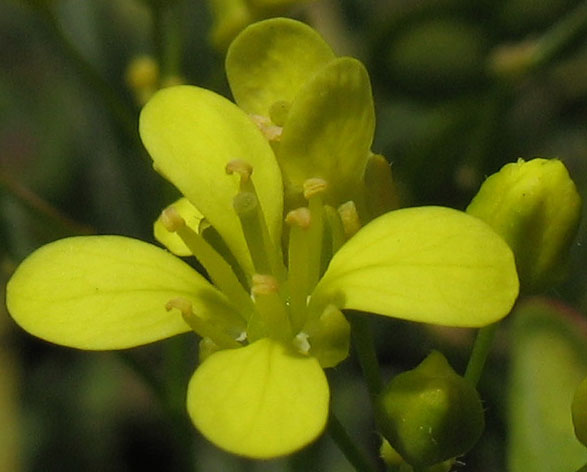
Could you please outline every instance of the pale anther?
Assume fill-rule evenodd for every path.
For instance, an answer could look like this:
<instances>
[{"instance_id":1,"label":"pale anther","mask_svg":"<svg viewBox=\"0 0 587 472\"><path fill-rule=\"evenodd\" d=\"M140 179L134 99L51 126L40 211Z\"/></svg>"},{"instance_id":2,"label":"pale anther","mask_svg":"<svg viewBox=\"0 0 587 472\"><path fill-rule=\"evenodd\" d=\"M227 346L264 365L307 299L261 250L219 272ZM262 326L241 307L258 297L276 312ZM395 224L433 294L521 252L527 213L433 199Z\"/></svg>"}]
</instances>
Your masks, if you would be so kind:
<instances>
[{"instance_id":1,"label":"pale anther","mask_svg":"<svg viewBox=\"0 0 587 472\"><path fill-rule=\"evenodd\" d=\"M301 207L288 212L285 218L285 222L290 226L297 226L303 229L307 229L310 225L311 221L311 213L309 209L305 207Z\"/></svg>"},{"instance_id":2,"label":"pale anther","mask_svg":"<svg viewBox=\"0 0 587 472\"><path fill-rule=\"evenodd\" d=\"M173 206L164 209L161 215L160 220L163 225L167 231L174 233L181 228L185 226L185 221Z\"/></svg>"},{"instance_id":3,"label":"pale anther","mask_svg":"<svg viewBox=\"0 0 587 472\"><path fill-rule=\"evenodd\" d=\"M299 332L294 338L292 342L295 348L301 353L306 355L310 352L311 346L308 340L310 336L304 332Z\"/></svg>"},{"instance_id":4,"label":"pale anther","mask_svg":"<svg viewBox=\"0 0 587 472\"><path fill-rule=\"evenodd\" d=\"M254 274L252 277L252 284L251 291L254 296L261 295L268 295L277 293L279 289L279 284L277 280L274 276L263 274Z\"/></svg>"},{"instance_id":5,"label":"pale anther","mask_svg":"<svg viewBox=\"0 0 587 472\"><path fill-rule=\"evenodd\" d=\"M241 178L241 182L244 183L248 181L253 172L253 167L247 162L239 159L236 159L229 161L225 168L226 173L230 175L234 173L238 173Z\"/></svg>"},{"instance_id":6,"label":"pale anther","mask_svg":"<svg viewBox=\"0 0 587 472\"><path fill-rule=\"evenodd\" d=\"M251 114L250 117L257 127L263 134L268 141L273 141L278 142L281 138L282 130L283 130L281 126L277 126L271 122L271 120L267 117L260 115Z\"/></svg>"},{"instance_id":7,"label":"pale anther","mask_svg":"<svg viewBox=\"0 0 587 472\"><path fill-rule=\"evenodd\" d=\"M178 297L171 300L166 303L165 307L167 311L174 309L178 309L181 313L183 318L187 321L195 316L192 309L192 305L190 301L182 297Z\"/></svg>"},{"instance_id":8,"label":"pale anther","mask_svg":"<svg viewBox=\"0 0 587 472\"><path fill-rule=\"evenodd\" d=\"M355 234L361 227L359 216L354 201L349 201L344 203L338 207L338 212L340 216L344 229L345 235L349 238Z\"/></svg>"},{"instance_id":9,"label":"pale anther","mask_svg":"<svg viewBox=\"0 0 587 472\"><path fill-rule=\"evenodd\" d=\"M312 196L325 192L328 186L327 181L321 178L310 178L305 180L303 184L303 190L304 196L308 201Z\"/></svg>"}]
</instances>

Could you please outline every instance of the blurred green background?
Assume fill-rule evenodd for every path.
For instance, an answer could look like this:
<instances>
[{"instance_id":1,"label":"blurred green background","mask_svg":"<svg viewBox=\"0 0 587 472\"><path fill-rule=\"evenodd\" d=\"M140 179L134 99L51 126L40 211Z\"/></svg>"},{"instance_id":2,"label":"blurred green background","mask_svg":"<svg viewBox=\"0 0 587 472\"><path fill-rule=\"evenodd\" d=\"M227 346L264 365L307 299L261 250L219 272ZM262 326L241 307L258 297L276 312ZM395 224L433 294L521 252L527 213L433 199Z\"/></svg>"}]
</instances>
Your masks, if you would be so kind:
<instances>
[{"instance_id":1,"label":"blurred green background","mask_svg":"<svg viewBox=\"0 0 587 472\"><path fill-rule=\"evenodd\" d=\"M361 58L371 75L378 120L374 150L391 160L404 205L439 204L464 209L485 177L516 158L557 157L565 162L584 199L587 193L587 3L568 0L419 0L332 0L299 3L275 12L306 21L320 31L339 54ZM140 54L162 55L168 46L176 49L167 71L179 73L184 81L230 96L223 72L223 52L211 44L215 18L204 0L3 0L0 4L0 229L2 280L34 249L59 237L85 233L122 234L153 242L152 224L161 209L175 198L175 191L154 172L138 140L136 125L140 108L124 81L127 64ZM141 470L262 471L344 471L353 470L327 436L292 458L256 463L228 456L201 439L188 423L182 408L185 386L197 361L196 337L188 335L125 353L89 353L53 346L26 335L3 313L0 317L0 471L130 471ZM501 329L480 390L487 407L487 430L480 443L456 470L484 472L541 470L522 468L524 455L539 452L556 457L580 457L575 469L542 461L545 472L574 471L587 460L577 443L568 448L570 391L587 372L586 344L587 228L584 223L571 253L568 280L539 300L527 301ZM470 330L440 329L391 320L376 320L377 345L386 376L416 366L432 348L442 349L457 370L463 372L474 335ZM375 455L379 446L357 362L352 358L330 372L334 408L355 438ZM160 384L168 401L163 405L141 372ZM559 400L562 405L556 419L536 414ZM528 431L545 430L544 435L528 435ZM564 424L560 431L543 424ZM533 46L545 54L533 57Z\"/></svg>"}]
</instances>

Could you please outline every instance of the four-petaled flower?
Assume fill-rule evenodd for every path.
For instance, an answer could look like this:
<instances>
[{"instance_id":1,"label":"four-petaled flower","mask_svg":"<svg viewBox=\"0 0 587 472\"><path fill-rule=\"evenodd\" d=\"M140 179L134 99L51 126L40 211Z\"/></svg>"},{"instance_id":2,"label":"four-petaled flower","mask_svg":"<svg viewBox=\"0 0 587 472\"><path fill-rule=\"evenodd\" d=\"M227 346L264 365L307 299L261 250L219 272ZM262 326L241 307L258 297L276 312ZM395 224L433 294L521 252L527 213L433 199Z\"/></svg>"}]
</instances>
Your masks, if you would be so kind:
<instances>
[{"instance_id":1,"label":"four-petaled flower","mask_svg":"<svg viewBox=\"0 0 587 472\"><path fill-rule=\"evenodd\" d=\"M150 244L119 236L75 237L54 242L36 251L20 265L7 286L7 305L12 316L25 330L52 342L83 349L118 349L141 345L191 330L200 335L200 364L188 385L187 409L195 425L210 441L231 452L261 459L290 453L314 440L323 430L328 417L329 388L322 368L335 365L347 356L350 328L341 310L352 309L411 320L454 326L484 326L508 314L519 289L511 250L484 222L459 211L438 207L404 209L382 214L372 200L375 183L368 175L374 126L374 112L368 75L358 60L337 57L312 29L293 20L275 19L252 25L235 40L227 56L227 73L238 106L212 92L193 86L172 87L158 92L141 112L140 133L157 169L186 196L164 211L154 228L158 238L175 254L196 256L212 283L177 257ZM370 221L355 233L361 222Z\"/></svg>"}]
</instances>

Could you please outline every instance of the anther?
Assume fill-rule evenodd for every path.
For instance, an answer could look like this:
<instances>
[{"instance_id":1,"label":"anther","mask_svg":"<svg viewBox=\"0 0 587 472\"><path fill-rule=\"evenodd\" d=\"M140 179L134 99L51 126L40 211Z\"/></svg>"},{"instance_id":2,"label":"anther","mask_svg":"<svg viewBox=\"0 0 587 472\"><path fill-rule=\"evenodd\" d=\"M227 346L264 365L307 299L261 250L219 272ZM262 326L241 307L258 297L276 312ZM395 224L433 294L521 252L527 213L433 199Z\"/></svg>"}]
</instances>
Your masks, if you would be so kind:
<instances>
[{"instance_id":1,"label":"anther","mask_svg":"<svg viewBox=\"0 0 587 472\"><path fill-rule=\"evenodd\" d=\"M192 304L187 299L180 297L171 300L166 303L165 308L168 312L175 308L181 312L182 316L187 323L190 324L188 320L190 320L195 316L192 310Z\"/></svg>"},{"instance_id":2,"label":"anther","mask_svg":"<svg viewBox=\"0 0 587 472\"><path fill-rule=\"evenodd\" d=\"M168 232L174 233L186 225L185 220L181 217L179 213L173 206L170 206L162 212L160 220L163 225Z\"/></svg>"},{"instance_id":3,"label":"anther","mask_svg":"<svg viewBox=\"0 0 587 472\"><path fill-rule=\"evenodd\" d=\"M349 201L344 203L338 207L338 212L340 216L343 226L346 237L349 238L353 236L361 227L361 225L357 210L354 201Z\"/></svg>"},{"instance_id":4,"label":"anther","mask_svg":"<svg viewBox=\"0 0 587 472\"><path fill-rule=\"evenodd\" d=\"M273 276L264 274L254 274L252 277L252 286L251 291L254 296L263 295L267 295L276 294L279 290L279 283Z\"/></svg>"},{"instance_id":5,"label":"anther","mask_svg":"<svg viewBox=\"0 0 587 472\"><path fill-rule=\"evenodd\" d=\"M230 175L234 173L238 173L241 179L241 183L245 183L249 180L251 176L253 171L253 167L247 162L239 159L236 159L229 161L225 168L226 173Z\"/></svg>"},{"instance_id":6,"label":"anther","mask_svg":"<svg viewBox=\"0 0 587 472\"><path fill-rule=\"evenodd\" d=\"M285 218L285 222L290 226L296 226L306 230L310 226L311 222L311 213L309 209L305 207L301 207L296 209L289 212L288 213Z\"/></svg>"},{"instance_id":7,"label":"anther","mask_svg":"<svg viewBox=\"0 0 587 472\"><path fill-rule=\"evenodd\" d=\"M304 181L303 185L303 189L304 197L308 200L313 196L325 192L328 186L327 181L321 178L311 178Z\"/></svg>"},{"instance_id":8,"label":"anther","mask_svg":"<svg viewBox=\"0 0 587 472\"><path fill-rule=\"evenodd\" d=\"M277 126L271 122L271 120L265 116L252 114L250 117L257 127L263 134L268 141L273 142L280 142L281 136L283 130L281 126Z\"/></svg>"}]
</instances>

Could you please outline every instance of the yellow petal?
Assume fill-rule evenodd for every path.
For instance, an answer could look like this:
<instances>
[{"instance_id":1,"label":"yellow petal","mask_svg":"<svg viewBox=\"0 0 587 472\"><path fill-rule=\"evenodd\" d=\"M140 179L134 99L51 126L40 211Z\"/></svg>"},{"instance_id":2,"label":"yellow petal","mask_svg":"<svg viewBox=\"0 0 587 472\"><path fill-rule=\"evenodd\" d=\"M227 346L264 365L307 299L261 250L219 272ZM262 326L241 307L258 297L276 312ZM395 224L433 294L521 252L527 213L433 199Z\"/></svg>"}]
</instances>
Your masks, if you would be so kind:
<instances>
[{"instance_id":1,"label":"yellow petal","mask_svg":"<svg viewBox=\"0 0 587 472\"><path fill-rule=\"evenodd\" d=\"M275 341L264 338L244 348L220 351L211 355L196 371L189 384L187 398L188 411L195 425L208 439L221 448L233 453L254 458L271 458L291 453L313 441L324 429L328 417L329 390L326 378L316 359L297 354Z\"/></svg>"},{"instance_id":2,"label":"yellow petal","mask_svg":"<svg viewBox=\"0 0 587 472\"><path fill-rule=\"evenodd\" d=\"M232 103L215 93L194 86L177 86L161 90L145 105L140 118L140 129L141 137L154 162L154 167L170 180L202 213L210 223L221 235L239 262L250 271L252 265L239 220L233 209L233 198L239 190L239 179L237 175L226 176L225 167L231 160L239 159L247 162L254 168L252 177L269 230L274 242L279 242L282 223L282 188L280 171L270 146L260 132L245 113Z\"/></svg>"},{"instance_id":3,"label":"yellow petal","mask_svg":"<svg viewBox=\"0 0 587 472\"><path fill-rule=\"evenodd\" d=\"M226 59L226 72L235 101L247 112L268 117L271 105L279 101L291 102L300 88L312 74L335 57L332 50L316 31L303 23L285 18L277 18L259 22L249 26L238 35L229 48Z\"/></svg>"},{"instance_id":4,"label":"yellow petal","mask_svg":"<svg viewBox=\"0 0 587 472\"><path fill-rule=\"evenodd\" d=\"M517 296L519 286L512 252L504 241L485 223L462 212L442 207L421 207L390 212L372 221L351 238L334 256L323 278L315 290L313 303L323 304L331 302L342 308L356 309L408 320L451 326L478 327L497 321L508 314Z\"/></svg>"},{"instance_id":5,"label":"yellow petal","mask_svg":"<svg viewBox=\"0 0 587 472\"><path fill-rule=\"evenodd\" d=\"M369 77L363 65L355 59L345 57L331 61L317 73L301 88L288 113L277 152L278 159L283 170L285 184L289 193L301 193L303 183L306 179L318 177L328 181L329 204L337 206L349 200L356 200L358 191L362 187L364 173L372 142L375 124L374 108Z\"/></svg>"},{"instance_id":6,"label":"yellow petal","mask_svg":"<svg viewBox=\"0 0 587 472\"><path fill-rule=\"evenodd\" d=\"M228 322L237 321L224 296L187 264L163 250L138 240L117 236L89 236L63 239L47 245L34 252L19 266L7 285L7 308L18 324L32 334L50 342L83 349L115 349L135 346L166 338L190 330L176 310L166 311L165 306L170 299L182 296L192 302L194 313L207 318L212 317Z\"/></svg>"},{"instance_id":7,"label":"yellow petal","mask_svg":"<svg viewBox=\"0 0 587 472\"><path fill-rule=\"evenodd\" d=\"M162 222L161 217L154 222L154 237L171 252L176 255L181 256L188 256L192 255L190 250L176 233L168 231ZM185 221L187 226L197 233L200 233L200 226L204 218L200 211L195 207L191 203L187 198L180 198L171 205Z\"/></svg>"}]
</instances>

